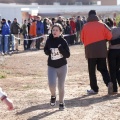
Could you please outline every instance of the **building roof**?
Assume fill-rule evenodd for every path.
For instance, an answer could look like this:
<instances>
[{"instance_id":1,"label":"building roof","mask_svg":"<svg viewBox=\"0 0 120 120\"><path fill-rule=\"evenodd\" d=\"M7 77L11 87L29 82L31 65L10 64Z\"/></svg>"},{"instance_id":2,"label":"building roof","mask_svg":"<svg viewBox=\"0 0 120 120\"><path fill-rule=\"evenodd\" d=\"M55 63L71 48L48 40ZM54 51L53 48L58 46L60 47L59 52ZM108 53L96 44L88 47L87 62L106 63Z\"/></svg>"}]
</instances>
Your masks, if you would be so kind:
<instances>
[{"instance_id":1,"label":"building roof","mask_svg":"<svg viewBox=\"0 0 120 120\"><path fill-rule=\"evenodd\" d=\"M52 5L55 1L56 3L56 0L0 0L0 3L10 3L25 4L29 4L33 3L44 4ZM71 4L71 5L76 3L74 2L82 2L83 5L87 5L91 3L92 5L93 2L97 2L98 0L59 0L59 3L64 5L65 4ZM117 0L100 0L98 1L101 1L101 5L117 5Z\"/></svg>"}]
</instances>

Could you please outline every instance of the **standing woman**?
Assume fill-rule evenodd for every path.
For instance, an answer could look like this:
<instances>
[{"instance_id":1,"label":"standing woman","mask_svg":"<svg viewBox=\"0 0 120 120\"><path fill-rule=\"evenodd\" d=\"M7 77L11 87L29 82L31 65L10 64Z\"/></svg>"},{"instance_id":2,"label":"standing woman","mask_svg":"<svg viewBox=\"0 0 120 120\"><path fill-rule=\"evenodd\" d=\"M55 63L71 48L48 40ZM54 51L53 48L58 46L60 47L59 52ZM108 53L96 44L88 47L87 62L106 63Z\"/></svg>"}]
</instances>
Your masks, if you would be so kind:
<instances>
[{"instance_id":1,"label":"standing woman","mask_svg":"<svg viewBox=\"0 0 120 120\"><path fill-rule=\"evenodd\" d=\"M63 29L61 25L57 23L54 26L53 24L52 31L52 35L51 33L47 41L46 42L44 49L45 54L49 56L48 59L48 79L49 87L51 94L51 96L50 105L53 106L56 104L56 83L58 77L58 82L59 98L59 110L64 110L65 106L64 101L64 86L65 80L67 73L67 60L65 59L70 57L70 51L68 45L66 41L62 36L62 33Z\"/></svg>"}]
</instances>

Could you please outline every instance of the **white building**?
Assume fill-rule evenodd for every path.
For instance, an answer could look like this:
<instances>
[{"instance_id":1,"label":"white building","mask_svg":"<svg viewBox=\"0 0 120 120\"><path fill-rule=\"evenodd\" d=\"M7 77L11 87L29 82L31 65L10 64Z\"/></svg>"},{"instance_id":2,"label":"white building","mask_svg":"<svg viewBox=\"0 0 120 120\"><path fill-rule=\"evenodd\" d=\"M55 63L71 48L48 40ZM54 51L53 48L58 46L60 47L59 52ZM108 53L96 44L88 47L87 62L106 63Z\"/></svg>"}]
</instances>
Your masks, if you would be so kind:
<instances>
[{"instance_id":1,"label":"white building","mask_svg":"<svg viewBox=\"0 0 120 120\"><path fill-rule=\"evenodd\" d=\"M8 4L0 4L0 12L1 18L4 18L8 20L8 19L12 21L13 21L14 18L17 18L20 24L21 22L22 24L22 20L26 19L30 16L28 15L35 15L40 14L42 16L49 16L47 17L54 16L62 15L66 16L70 16L87 14L89 10L93 9L97 11L97 13L101 14L108 13L112 15L116 12L119 13L120 13L120 9L119 6L95 6L97 5L90 6L86 6L70 5L72 6L66 5L57 5L59 4L51 5L35 5L37 4L29 5L24 5Z\"/></svg>"}]
</instances>

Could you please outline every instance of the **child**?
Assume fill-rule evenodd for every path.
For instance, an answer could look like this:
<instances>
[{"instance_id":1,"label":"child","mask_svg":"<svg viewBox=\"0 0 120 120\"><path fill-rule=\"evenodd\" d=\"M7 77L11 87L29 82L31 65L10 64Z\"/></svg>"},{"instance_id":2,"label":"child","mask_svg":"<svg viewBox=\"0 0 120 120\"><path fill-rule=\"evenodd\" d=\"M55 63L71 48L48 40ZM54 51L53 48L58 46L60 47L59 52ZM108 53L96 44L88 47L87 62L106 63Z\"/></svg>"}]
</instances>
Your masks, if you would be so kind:
<instances>
[{"instance_id":1,"label":"child","mask_svg":"<svg viewBox=\"0 0 120 120\"><path fill-rule=\"evenodd\" d=\"M64 85L67 72L67 62L66 58L70 57L70 53L68 45L64 38L62 38L62 33L63 29L61 25L57 23L54 26L53 24L52 31L52 35L51 33L47 41L46 42L44 49L45 54L49 56L48 59L48 79L49 87L51 94L51 96L50 105L53 106L56 104L56 81L58 77L58 82L59 98L59 110L64 110L65 106L64 101Z\"/></svg>"},{"instance_id":2,"label":"child","mask_svg":"<svg viewBox=\"0 0 120 120\"><path fill-rule=\"evenodd\" d=\"M0 98L2 102L8 106L8 110L13 110L13 105L12 101L8 98L7 97L6 93L3 92L1 88L0 89Z\"/></svg>"}]
</instances>

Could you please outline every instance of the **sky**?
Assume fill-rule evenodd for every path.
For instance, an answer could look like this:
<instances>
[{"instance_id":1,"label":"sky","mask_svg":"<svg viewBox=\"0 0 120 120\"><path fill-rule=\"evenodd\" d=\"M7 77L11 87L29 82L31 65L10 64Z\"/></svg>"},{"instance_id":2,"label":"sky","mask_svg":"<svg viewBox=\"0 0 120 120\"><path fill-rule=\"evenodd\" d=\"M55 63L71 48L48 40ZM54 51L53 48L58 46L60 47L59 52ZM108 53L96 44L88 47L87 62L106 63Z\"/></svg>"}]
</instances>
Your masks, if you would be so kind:
<instances>
[{"instance_id":1,"label":"sky","mask_svg":"<svg viewBox=\"0 0 120 120\"><path fill-rule=\"evenodd\" d=\"M117 0L117 4L119 5L120 4L120 0Z\"/></svg>"}]
</instances>

